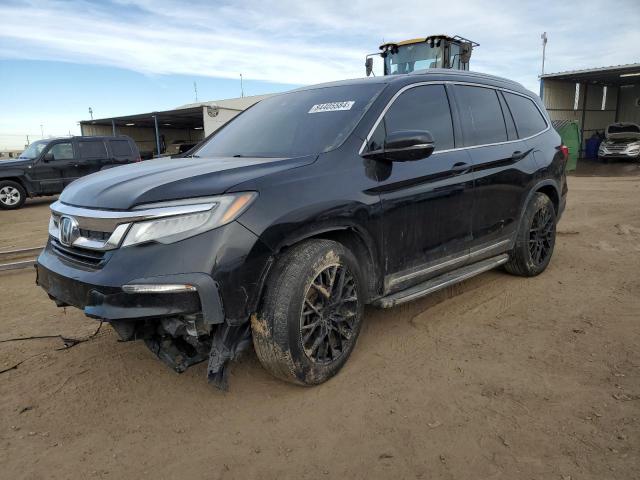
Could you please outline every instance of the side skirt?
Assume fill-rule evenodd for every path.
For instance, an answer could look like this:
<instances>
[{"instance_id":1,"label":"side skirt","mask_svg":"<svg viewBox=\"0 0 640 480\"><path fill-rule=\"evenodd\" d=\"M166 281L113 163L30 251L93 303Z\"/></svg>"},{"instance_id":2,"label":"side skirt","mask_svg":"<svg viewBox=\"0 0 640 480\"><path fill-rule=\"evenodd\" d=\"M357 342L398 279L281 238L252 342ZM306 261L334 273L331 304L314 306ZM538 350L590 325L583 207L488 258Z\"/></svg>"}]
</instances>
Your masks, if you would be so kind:
<instances>
[{"instance_id":1,"label":"side skirt","mask_svg":"<svg viewBox=\"0 0 640 480\"><path fill-rule=\"evenodd\" d=\"M423 297L446 287L463 281L474 276L494 268L507 262L510 256L505 253L457 269L406 289L380 298L373 302L373 305L382 308L389 308Z\"/></svg>"}]
</instances>

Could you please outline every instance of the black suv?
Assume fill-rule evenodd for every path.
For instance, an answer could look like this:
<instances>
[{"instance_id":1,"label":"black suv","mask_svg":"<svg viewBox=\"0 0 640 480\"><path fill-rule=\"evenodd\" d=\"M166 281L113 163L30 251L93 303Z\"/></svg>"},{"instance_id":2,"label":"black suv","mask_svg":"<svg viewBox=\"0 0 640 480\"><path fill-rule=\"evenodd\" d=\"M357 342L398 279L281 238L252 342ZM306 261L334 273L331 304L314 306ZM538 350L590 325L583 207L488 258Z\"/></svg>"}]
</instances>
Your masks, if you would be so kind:
<instances>
[{"instance_id":1,"label":"black suv","mask_svg":"<svg viewBox=\"0 0 640 480\"><path fill-rule=\"evenodd\" d=\"M567 152L538 98L515 82L482 74L431 70L419 73L337 82L304 88L265 99L244 112L195 149L192 158L164 159L102 172L74 182L52 206L49 243L37 262L37 281L60 306L74 305L91 317L110 322L123 340L142 339L161 360L180 372L196 362L208 360L209 381L225 387L225 364L252 342L263 367L281 379L304 385L320 384L335 374L350 356L361 328L365 303L390 308L502 265L511 273L531 277L546 269L554 248L556 223L564 208L567 190L564 171Z\"/></svg>"},{"instance_id":2,"label":"black suv","mask_svg":"<svg viewBox=\"0 0 640 480\"><path fill-rule=\"evenodd\" d=\"M27 197L32 197L58 194L70 183L78 178L101 170L119 165L140 161L140 156L135 142L127 136L114 136L112 137L72 137L42 140L31 143L17 159L9 161L0 161L0 209L17 209L23 205Z\"/></svg>"}]
</instances>

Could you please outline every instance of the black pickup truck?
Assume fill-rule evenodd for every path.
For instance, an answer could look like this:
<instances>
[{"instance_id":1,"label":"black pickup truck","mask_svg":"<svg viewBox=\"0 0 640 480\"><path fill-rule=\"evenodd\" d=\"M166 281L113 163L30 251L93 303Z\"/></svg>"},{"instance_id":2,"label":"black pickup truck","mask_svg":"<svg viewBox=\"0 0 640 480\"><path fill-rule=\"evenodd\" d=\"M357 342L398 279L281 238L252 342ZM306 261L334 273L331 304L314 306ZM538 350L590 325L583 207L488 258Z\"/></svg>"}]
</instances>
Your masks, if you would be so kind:
<instances>
[{"instance_id":1,"label":"black pickup truck","mask_svg":"<svg viewBox=\"0 0 640 480\"><path fill-rule=\"evenodd\" d=\"M0 209L18 209L23 205L27 197L33 197L58 194L70 183L77 178L111 167L140 161L140 154L134 141L126 136L110 136L106 137L71 137L42 140L31 143L25 151L15 160L0 161Z\"/></svg>"}]
</instances>

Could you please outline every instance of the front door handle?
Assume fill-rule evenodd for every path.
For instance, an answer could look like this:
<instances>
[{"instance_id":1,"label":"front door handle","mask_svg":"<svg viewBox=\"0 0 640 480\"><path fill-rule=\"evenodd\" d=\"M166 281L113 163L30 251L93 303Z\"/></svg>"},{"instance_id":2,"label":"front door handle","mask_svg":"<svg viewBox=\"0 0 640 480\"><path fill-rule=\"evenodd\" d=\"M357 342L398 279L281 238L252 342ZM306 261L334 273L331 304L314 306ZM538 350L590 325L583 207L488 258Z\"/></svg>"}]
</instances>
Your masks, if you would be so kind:
<instances>
[{"instance_id":1,"label":"front door handle","mask_svg":"<svg viewBox=\"0 0 640 480\"><path fill-rule=\"evenodd\" d=\"M453 173L457 175L465 173L469 171L471 167L468 163L462 162L457 162L452 166L451 171Z\"/></svg>"}]
</instances>

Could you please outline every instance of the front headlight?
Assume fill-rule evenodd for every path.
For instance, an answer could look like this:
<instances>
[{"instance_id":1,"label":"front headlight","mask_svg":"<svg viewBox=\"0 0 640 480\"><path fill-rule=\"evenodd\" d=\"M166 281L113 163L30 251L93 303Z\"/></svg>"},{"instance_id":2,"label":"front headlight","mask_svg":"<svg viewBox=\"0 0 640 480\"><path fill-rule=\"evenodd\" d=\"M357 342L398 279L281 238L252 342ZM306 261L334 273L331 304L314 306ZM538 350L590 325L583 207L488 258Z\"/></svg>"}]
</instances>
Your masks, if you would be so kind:
<instances>
[{"instance_id":1,"label":"front headlight","mask_svg":"<svg viewBox=\"0 0 640 480\"><path fill-rule=\"evenodd\" d=\"M234 220L244 212L257 196L257 192L246 192L244 193L232 194L209 198L203 201L188 203L188 201L172 202L141 206L137 208L144 210L152 208L157 209L182 206L187 207L197 205L210 208L196 212L162 217L133 223L121 245L124 247L152 241L163 243L172 243L224 225Z\"/></svg>"}]
</instances>

